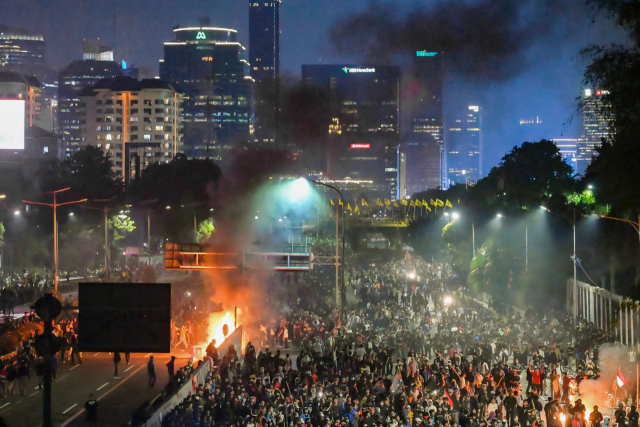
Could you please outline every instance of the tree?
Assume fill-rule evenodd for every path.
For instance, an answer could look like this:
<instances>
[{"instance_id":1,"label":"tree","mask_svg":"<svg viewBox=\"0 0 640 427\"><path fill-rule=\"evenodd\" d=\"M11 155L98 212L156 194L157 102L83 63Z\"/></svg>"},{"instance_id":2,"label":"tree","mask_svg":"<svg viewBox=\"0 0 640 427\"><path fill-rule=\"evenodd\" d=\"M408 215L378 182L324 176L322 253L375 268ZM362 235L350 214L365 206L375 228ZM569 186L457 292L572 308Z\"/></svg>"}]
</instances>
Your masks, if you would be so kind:
<instances>
[{"instance_id":1,"label":"tree","mask_svg":"<svg viewBox=\"0 0 640 427\"><path fill-rule=\"evenodd\" d=\"M491 211L519 214L538 206L545 205L560 210L566 205L566 195L572 193L575 182L572 177L572 168L566 162L560 153L559 149L552 140L542 140L538 142L525 142L519 147L515 147L503 157L499 165L491 170L487 177L481 179L471 192L472 203L479 207L483 207Z\"/></svg>"},{"instance_id":2,"label":"tree","mask_svg":"<svg viewBox=\"0 0 640 427\"><path fill-rule=\"evenodd\" d=\"M215 227L212 219L207 219L202 221L199 226L197 232L197 237L198 243L204 239L208 239L212 235L215 230Z\"/></svg>"},{"instance_id":3,"label":"tree","mask_svg":"<svg viewBox=\"0 0 640 427\"><path fill-rule=\"evenodd\" d=\"M70 186L71 190L65 197L74 198L85 198L94 199L109 198L120 192L122 188L116 177L110 155L99 148L87 144L64 161L53 160L42 164L36 175L39 192L53 191Z\"/></svg>"}]
</instances>

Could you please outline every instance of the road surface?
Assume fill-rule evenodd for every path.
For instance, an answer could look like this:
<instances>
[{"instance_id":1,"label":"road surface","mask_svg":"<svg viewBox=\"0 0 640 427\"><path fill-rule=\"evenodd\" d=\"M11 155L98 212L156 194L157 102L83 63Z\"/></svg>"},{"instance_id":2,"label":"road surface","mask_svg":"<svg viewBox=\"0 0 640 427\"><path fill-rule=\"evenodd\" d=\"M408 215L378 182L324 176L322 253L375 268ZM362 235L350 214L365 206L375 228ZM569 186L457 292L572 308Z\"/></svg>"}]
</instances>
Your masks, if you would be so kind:
<instances>
[{"instance_id":1,"label":"road surface","mask_svg":"<svg viewBox=\"0 0 640 427\"><path fill-rule=\"evenodd\" d=\"M56 381L52 386L52 417L54 426L69 427L84 425L85 416L83 408L91 393L99 400L98 419L98 426L107 426L112 427L127 426L133 412L145 401L151 402L158 396L168 381L168 374L165 365L170 359L170 354L132 354L129 366L125 362L123 353L119 368L120 379L113 378L114 368L111 355L107 353L84 353L81 365L59 364ZM42 426L42 392L37 389L37 379L33 370L24 396L20 395L17 383L14 395L0 401L0 413L9 427ZM149 388L146 365L150 355L154 355L156 368L157 380L155 387ZM176 369L187 364L188 358L179 358L176 362Z\"/></svg>"}]
</instances>

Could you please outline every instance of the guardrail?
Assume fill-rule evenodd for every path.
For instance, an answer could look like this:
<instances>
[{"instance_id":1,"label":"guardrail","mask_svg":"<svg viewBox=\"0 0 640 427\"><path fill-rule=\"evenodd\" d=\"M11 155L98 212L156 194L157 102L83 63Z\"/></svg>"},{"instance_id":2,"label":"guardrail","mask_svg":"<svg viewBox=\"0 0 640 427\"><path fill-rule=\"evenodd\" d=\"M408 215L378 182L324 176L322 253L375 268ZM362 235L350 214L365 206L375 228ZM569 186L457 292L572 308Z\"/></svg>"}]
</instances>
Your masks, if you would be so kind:
<instances>
[{"instance_id":1,"label":"guardrail","mask_svg":"<svg viewBox=\"0 0 640 427\"><path fill-rule=\"evenodd\" d=\"M192 381L188 380L154 412L142 426L145 427L161 427L163 417L170 412L181 402L186 398L195 392L194 386ZM239 353L244 350L243 343L243 327L240 326L232 332L218 349L218 353L221 360L226 354L230 345L234 345L234 347ZM211 369L210 359L205 358L203 362L192 374L197 385L204 384L206 378Z\"/></svg>"}]
</instances>

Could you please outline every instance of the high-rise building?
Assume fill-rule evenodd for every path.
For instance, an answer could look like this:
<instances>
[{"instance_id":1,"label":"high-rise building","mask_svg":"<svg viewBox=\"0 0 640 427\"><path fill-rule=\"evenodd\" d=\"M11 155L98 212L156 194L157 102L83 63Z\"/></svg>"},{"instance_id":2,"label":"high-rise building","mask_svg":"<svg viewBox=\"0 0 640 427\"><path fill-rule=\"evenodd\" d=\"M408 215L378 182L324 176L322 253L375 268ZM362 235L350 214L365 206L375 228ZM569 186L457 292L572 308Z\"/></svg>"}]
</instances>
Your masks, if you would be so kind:
<instances>
[{"instance_id":1,"label":"high-rise building","mask_svg":"<svg viewBox=\"0 0 640 427\"><path fill-rule=\"evenodd\" d=\"M42 90L41 85L37 78L32 76L23 76L14 72L0 72L0 99L12 99L25 101L25 128L36 126L42 127L41 104Z\"/></svg>"},{"instance_id":2,"label":"high-rise building","mask_svg":"<svg viewBox=\"0 0 640 427\"><path fill-rule=\"evenodd\" d=\"M40 77L46 71L45 50L46 46L44 38L41 34L36 34L20 29L0 25L0 71L13 71L25 75L35 75Z\"/></svg>"},{"instance_id":3,"label":"high-rise building","mask_svg":"<svg viewBox=\"0 0 640 427\"><path fill-rule=\"evenodd\" d=\"M431 189L437 189L442 187L441 169L444 162L444 147L442 143L443 138L442 131L442 127L432 119L415 119L412 124L411 130L406 141L402 145L402 150L406 156L406 194L410 196L416 193L422 192Z\"/></svg>"},{"instance_id":4,"label":"high-rise building","mask_svg":"<svg viewBox=\"0 0 640 427\"><path fill-rule=\"evenodd\" d=\"M446 187L447 179L446 156L444 156L443 123L443 107L442 103L443 85L443 52L432 52L424 50L412 53L413 61L411 67L403 77L401 87L402 121L402 149L406 154L406 190L408 195L427 190Z\"/></svg>"},{"instance_id":5,"label":"high-rise building","mask_svg":"<svg viewBox=\"0 0 640 427\"><path fill-rule=\"evenodd\" d=\"M81 61L74 61L59 73L58 82L58 128L63 140L65 156L69 156L79 149L83 144L83 135L81 131L81 122L83 114L83 109L80 104L79 95L83 89L92 87L102 79L111 79L121 75L122 71L121 66L112 61L85 60Z\"/></svg>"},{"instance_id":6,"label":"high-rise building","mask_svg":"<svg viewBox=\"0 0 640 427\"><path fill-rule=\"evenodd\" d=\"M112 48L105 46L100 45L84 39L83 44L83 60L114 61L114 52Z\"/></svg>"},{"instance_id":7,"label":"high-rise building","mask_svg":"<svg viewBox=\"0 0 640 427\"><path fill-rule=\"evenodd\" d=\"M279 92L280 86L279 81L280 59L280 6L281 0L271 0L260 2L249 0L249 58L251 77L255 80L254 95L254 108L255 118L252 139L255 143L268 146L275 143L279 120Z\"/></svg>"},{"instance_id":8,"label":"high-rise building","mask_svg":"<svg viewBox=\"0 0 640 427\"><path fill-rule=\"evenodd\" d=\"M579 143L584 139L580 138L554 138L553 141L559 149L560 153L567 163L573 167L574 173L577 169L577 147Z\"/></svg>"},{"instance_id":9,"label":"high-rise building","mask_svg":"<svg viewBox=\"0 0 640 427\"><path fill-rule=\"evenodd\" d=\"M398 199L400 192L398 186L399 98L400 68L391 66L361 67L349 65L302 65L302 75L304 84L310 87L316 87L326 92L329 100L329 110L332 120L327 131L328 144L327 175L334 179L370 180L386 189L379 197Z\"/></svg>"},{"instance_id":10,"label":"high-rise building","mask_svg":"<svg viewBox=\"0 0 640 427\"><path fill-rule=\"evenodd\" d=\"M602 113L603 103L602 97L605 93L601 90L584 89L583 123L584 129L584 137L577 142L576 172L582 175L584 174L593 157L598 155L596 148L601 145L602 139L610 136L611 126L609 119Z\"/></svg>"},{"instance_id":11,"label":"high-rise building","mask_svg":"<svg viewBox=\"0 0 640 427\"><path fill-rule=\"evenodd\" d=\"M472 105L467 107L463 113L453 117L447 128L447 143L446 145L447 153L448 179L451 184L466 184L477 182L482 176L482 108L476 105Z\"/></svg>"},{"instance_id":12,"label":"high-rise building","mask_svg":"<svg viewBox=\"0 0 640 427\"><path fill-rule=\"evenodd\" d=\"M79 96L81 111L81 120L80 131L83 136L83 143L96 146L110 154L115 166L114 170L126 180L135 177L137 173L153 163L170 161L177 153L182 151L182 105L183 97L171 85L157 79L139 81L125 76L112 79L101 79L93 87L83 89Z\"/></svg>"},{"instance_id":13,"label":"high-rise building","mask_svg":"<svg viewBox=\"0 0 640 427\"><path fill-rule=\"evenodd\" d=\"M245 60L241 57L245 49L237 40L237 31L232 29L202 26L178 28L173 29L174 41L164 43L164 58L160 63L160 78L169 83L185 94L184 111L184 150L188 156L198 158L212 158L218 161L227 160L229 150L239 143L249 142L249 98L252 84L251 77L245 75Z\"/></svg>"}]
</instances>

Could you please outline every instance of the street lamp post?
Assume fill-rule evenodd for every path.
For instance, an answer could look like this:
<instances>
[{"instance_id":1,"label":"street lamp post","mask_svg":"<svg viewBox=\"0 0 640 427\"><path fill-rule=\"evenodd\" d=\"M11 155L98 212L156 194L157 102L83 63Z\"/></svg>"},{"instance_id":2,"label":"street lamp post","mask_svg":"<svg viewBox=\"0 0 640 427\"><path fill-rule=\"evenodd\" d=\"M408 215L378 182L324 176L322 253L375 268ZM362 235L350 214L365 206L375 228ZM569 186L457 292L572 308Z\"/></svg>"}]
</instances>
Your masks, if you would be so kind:
<instances>
[{"instance_id":1,"label":"street lamp post","mask_svg":"<svg viewBox=\"0 0 640 427\"><path fill-rule=\"evenodd\" d=\"M619 221L628 223L628 224L634 228L634 230L638 233L639 243L640 241L640 212L638 215L638 222L636 222L626 219L613 217L605 215L601 215L601 219L602 218Z\"/></svg>"},{"instance_id":2,"label":"street lamp post","mask_svg":"<svg viewBox=\"0 0 640 427\"><path fill-rule=\"evenodd\" d=\"M324 183L305 178L309 182L333 189L340 195L341 203L336 203L336 260L335 264L336 268L336 283L335 287L336 307L340 306L340 317L344 325L344 318L346 301L341 301L341 290L344 290L344 278L346 265L345 252L345 232L344 209L343 207L343 212L342 247L343 269L342 280L340 284L339 271L339 205L342 204L344 207L344 200L343 195L337 187Z\"/></svg>"},{"instance_id":3,"label":"street lamp post","mask_svg":"<svg viewBox=\"0 0 640 427\"><path fill-rule=\"evenodd\" d=\"M70 204L80 203L86 201L87 199L83 199L69 202L61 203L57 203L56 197L58 193L70 190L70 187L64 189L56 190L52 192L46 192L46 194L53 194L53 204L42 203L23 200L21 201L24 203L48 206L53 208L54 238L54 293L57 294L58 292L58 264L57 219L57 207Z\"/></svg>"},{"instance_id":4,"label":"street lamp post","mask_svg":"<svg viewBox=\"0 0 640 427\"><path fill-rule=\"evenodd\" d=\"M572 291L573 301L572 308L574 320L576 320L578 313L577 290L577 265L576 242L576 213L574 209L573 214L573 220L549 210L549 209L544 206L539 206L544 210L561 218L567 221L572 225L573 233L573 256L571 257L573 262L573 282Z\"/></svg>"}]
</instances>

